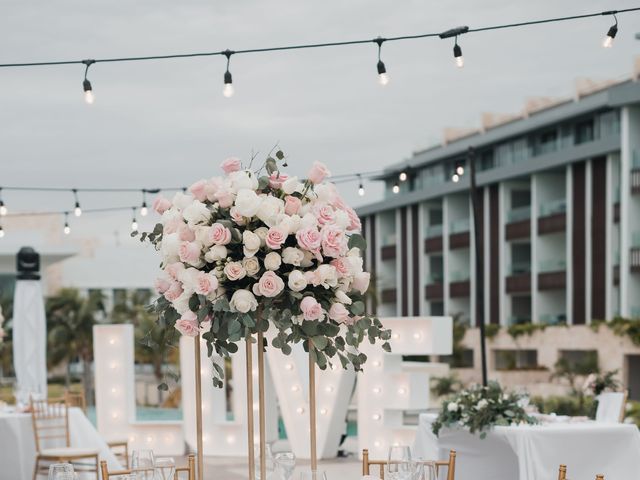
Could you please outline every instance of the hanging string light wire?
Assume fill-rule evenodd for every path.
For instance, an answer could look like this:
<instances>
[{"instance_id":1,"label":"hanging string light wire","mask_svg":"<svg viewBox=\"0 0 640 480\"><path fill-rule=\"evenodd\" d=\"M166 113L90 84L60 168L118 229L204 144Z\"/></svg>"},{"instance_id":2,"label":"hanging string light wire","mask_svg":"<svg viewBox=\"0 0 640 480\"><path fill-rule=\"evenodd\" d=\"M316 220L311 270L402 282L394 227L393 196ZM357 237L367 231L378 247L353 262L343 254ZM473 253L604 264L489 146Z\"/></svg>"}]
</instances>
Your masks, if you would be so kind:
<instances>
[{"instance_id":1,"label":"hanging string light wire","mask_svg":"<svg viewBox=\"0 0 640 480\"><path fill-rule=\"evenodd\" d=\"M85 102L88 104L93 104L95 99L93 92L91 83L87 77L90 66L95 63L96 60L88 59L81 61L85 66L83 85L84 94L85 98Z\"/></svg>"},{"instance_id":2,"label":"hanging string light wire","mask_svg":"<svg viewBox=\"0 0 640 480\"><path fill-rule=\"evenodd\" d=\"M224 54L227 59L226 70L224 74L224 82L223 95L227 98L231 98L234 94L234 87L232 81L232 75L230 72L229 67L230 63L230 59L234 52L230 50L225 50Z\"/></svg>"},{"instance_id":3,"label":"hanging string light wire","mask_svg":"<svg viewBox=\"0 0 640 480\"><path fill-rule=\"evenodd\" d=\"M552 23L571 21L602 16L618 15L631 12L640 11L640 7L596 12L586 14L557 17L519 22L494 25L476 28L470 28L464 33L476 33L494 30L515 28ZM233 54L242 54L271 52L293 50L338 47L363 44L378 43L378 38L343 41L336 41L319 43L301 44L234 50ZM93 63L129 62L138 61L161 60L215 56L224 56L228 50L221 51L200 52L173 54L106 58L89 60ZM58 61L25 62L0 64L0 68L17 67L30 67L64 65L85 64L88 60L62 60ZM441 37L441 32L406 35L384 38L384 42L389 42Z\"/></svg>"},{"instance_id":4,"label":"hanging string light wire","mask_svg":"<svg viewBox=\"0 0 640 480\"><path fill-rule=\"evenodd\" d=\"M387 73L386 67L384 63L381 59L381 52L382 44L387 40L383 38L379 37L373 41L378 45L378 60L377 64L378 80L380 85L384 86L389 83L389 77Z\"/></svg>"}]
</instances>

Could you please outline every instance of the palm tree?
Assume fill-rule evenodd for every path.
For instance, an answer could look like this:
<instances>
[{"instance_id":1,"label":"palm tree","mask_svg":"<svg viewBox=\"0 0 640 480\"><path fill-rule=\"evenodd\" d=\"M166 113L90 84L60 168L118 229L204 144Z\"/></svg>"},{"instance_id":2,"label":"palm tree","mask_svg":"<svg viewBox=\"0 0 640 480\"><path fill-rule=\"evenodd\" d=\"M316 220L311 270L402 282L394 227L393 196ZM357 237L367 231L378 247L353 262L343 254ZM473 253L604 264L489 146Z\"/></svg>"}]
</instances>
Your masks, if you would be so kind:
<instances>
[{"instance_id":1,"label":"palm tree","mask_svg":"<svg viewBox=\"0 0 640 480\"><path fill-rule=\"evenodd\" d=\"M48 298L46 302L46 309L48 328L48 362L54 366L65 362L67 373L67 387L69 383L69 364L76 359L80 359L83 367L82 381L87 404L93 405L93 377L91 368L93 359L93 327L97 320L99 314L104 314L105 310L103 294L99 291L92 291L87 295L83 295L76 289L64 288L56 295Z\"/></svg>"}]
</instances>

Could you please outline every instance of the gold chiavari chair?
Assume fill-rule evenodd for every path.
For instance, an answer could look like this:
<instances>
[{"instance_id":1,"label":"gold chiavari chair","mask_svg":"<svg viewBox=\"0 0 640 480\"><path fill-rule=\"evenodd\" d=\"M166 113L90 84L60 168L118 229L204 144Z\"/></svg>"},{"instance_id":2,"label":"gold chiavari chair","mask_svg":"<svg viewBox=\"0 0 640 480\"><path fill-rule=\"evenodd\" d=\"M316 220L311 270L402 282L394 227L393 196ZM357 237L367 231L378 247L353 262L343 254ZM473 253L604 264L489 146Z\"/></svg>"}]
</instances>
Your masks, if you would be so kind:
<instances>
[{"instance_id":1,"label":"gold chiavari chair","mask_svg":"<svg viewBox=\"0 0 640 480\"><path fill-rule=\"evenodd\" d=\"M36 448L36 459L33 476L35 480L39 474L48 474L49 463L73 463L75 472L95 472L96 480L98 480L98 466L99 454L98 449L70 447L68 405L63 397L58 399L36 400L30 399L31 414ZM62 446L48 447L53 444L62 444Z\"/></svg>"},{"instance_id":2,"label":"gold chiavari chair","mask_svg":"<svg viewBox=\"0 0 640 480\"><path fill-rule=\"evenodd\" d=\"M370 475L370 467L374 465L379 467L379 479L384 480L384 467L389 463L384 460L374 460L370 459L368 449L363 449L362 456L362 475ZM440 467L447 467L447 475L446 480L455 480L455 474L456 450L450 450L449 459L447 460L440 460L433 462L436 467L436 471L439 475Z\"/></svg>"},{"instance_id":3,"label":"gold chiavari chair","mask_svg":"<svg viewBox=\"0 0 640 480\"><path fill-rule=\"evenodd\" d=\"M188 457L188 462L187 467L175 468L174 480L180 480L180 473L187 473L185 480L195 480L195 455L191 454ZM116 477L125 475L129 475L136 472L134 470L128 469L108 472L107 462L101 460L100 465L102 480L108 480L112 477Z\"/></svg>"},{"instance_id":4,"label":"gold chiavari chair","mask_svg":"<svg viewBox=\"0 0 640 480\"><path fill-rule=\"evenodd\" d=\"M604 475L600 474L597 474L596 476L596 480L604 480Z\"/></svg>"},{"instance_id":5,"label":"gold chiavari chair","mask_svg":"<svg viewBox=\"0 0 640 480\"><path fill-rule=\"evenodd\" d=\"M566 480L566 475L567 469L566 465L561 464L559 467L558 480Z\"/></svg>"},{"instance_id":6,"label":"gold chiavari chair","mask_svg":"<svg viewBox=\"0 0 640 480\"><path fill-rule=\"evenodd\" d=\"M121 464L128 468L129 466L129 460L128 441L125 439L115 439L106 442L109 448L113 453ZM65 399L69 407L79 407L85 414L87 413L86 402L84 391L74 392L67 390L65 393Z\"/></svg>"}]
</instances>

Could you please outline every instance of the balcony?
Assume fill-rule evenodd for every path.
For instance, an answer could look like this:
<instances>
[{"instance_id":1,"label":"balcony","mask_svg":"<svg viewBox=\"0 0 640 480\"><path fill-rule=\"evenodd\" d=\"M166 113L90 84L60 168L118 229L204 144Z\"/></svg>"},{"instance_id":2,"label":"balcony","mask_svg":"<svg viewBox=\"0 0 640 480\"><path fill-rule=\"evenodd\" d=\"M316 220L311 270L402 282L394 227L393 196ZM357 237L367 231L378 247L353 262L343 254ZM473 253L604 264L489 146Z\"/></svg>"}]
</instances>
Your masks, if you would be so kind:
<instances>
[{"instance_id":1,"label":"balcony","mask_svg":"<svg viewBox=\"0 0 640 480\"><path fill-rule=\"evenodd\" d=\"M424 250L426 254L437 252L441 252L443 247L443 225L433 225L426 228L425 235Z\"/></svg>"},{"instance_id":2,"label":"balcony","mask_svg":"<svg viewBox=\"0 0 640 480\"><path fill-rule=\"evenodd\" d=\"M640 194L640 151L634 150L633 153L631 169L630 176L630 185L632 194Z\"/></svg>"},{"instance_id":3,"label":"balcony","mask_svg":"<svg viewBox=\"0 0 640 480\"><path fill-rule=\"evenodd\" d=\"M392 260L396 258L396 244L397 238L395 234L391 234L383 237L381 252L381 259L384 261L388 260Z\"/></svg>"},{"instance_id":4,"label":"balcony","mask_svg":"<svg viewBox=\"0 0 640 480\"><path fill-rule=\"evenodd\" d=\"M566 285L566 262L563 260L544 260L539 263L538 276L538 291L565 289Z\"/></svg>"},{"instance_id":5,"label":"balcony","mask_svg":"<svg viewBox=\"0 0 640 480\"><path fill-rule=\"evenodd\" d=\"M425 298L429 300L442 299L444 290L443 285L444 278L442 272L433 272L427 277L426 281L425 294Z\"/></svg>"},{"instance_id":6,"label":"balcony","mask_svg":"<svg viewBox=\"0 0 640 480\"><path fill-rule=\"evenodd\" d=\"M397 289L395 288L386 288L381 291L381 303L396 303L397 301Z\"/></svg>"},{"instance_id":7,"label":"balcony","mask_svg":"<svg viewBox=\"0 0 640 480\"><path fill-rule=\"evenodd\" d=\"M470 241L470 236L469 229L470 227L469 218L463 218L450 223L449 240L449 246L451 250L456 249L465 248L469 247Z\"/></svg>"},{"instance_id":8,"label":"balcony","mask_svg":"<svg viewBox=\"0 0 640 480\"><path fill-rule=\"evenodd\" d=\"M526 324L531 323L531 315L525 315L522 314L518 315L513 315L508 318L508 325L510 326L515 325Z\"/></svg>"},{"instance_id":9,"label":"balcony","mask_svg":"<svg viewBox=\"0 0 640 480\"><path fill-rule=\"evenodd\" d=\"M506 279L506 293L529 293L531 289L531 283L530 262L514 262L509 268L509 273Z\"/></svg>"},{"instance_id":10,"label":"balcony","mask_svg":"<svg viewBox=\"0 0 640 480\"><path fill-rule=\"evenodd\" d=\"M566 199L560 199L540 204L538 216L538 232L540 235L560 232L564 232L566 229Z\"/></svg>"},{"instance_id":11,"label":"balcony","mask_svg":"<svg viewBox=\"0 0 640 480\"><path fill-rule=\"evenodd\" d=\"M554 314L546 313L548 314L543 314L539 316L539 320L541 324L552 325L566 325L567 321L566 314L562 313L563 314Z\"/></svg>"},{"instance_id":12,"label":"balcony","mask_svg":"<svg viewBox=\"0 0 640 480\"><path fill-rule=\"evenodd\" d=\"M449 293L451 298L466 298L470 296L470 273L467 271L455 271L450 273Z\"/></svg>"},{"instance_id":13,"label":"balcony","mask_svg":"<svg viewBox=\"0 0 640 480\"><path fill-rule=\"evenodd\" d=\"M640 232L633 232L632 237L630 255L630 268L631 272L636 273L640 273Z\"/></svg>"}]
</instances>

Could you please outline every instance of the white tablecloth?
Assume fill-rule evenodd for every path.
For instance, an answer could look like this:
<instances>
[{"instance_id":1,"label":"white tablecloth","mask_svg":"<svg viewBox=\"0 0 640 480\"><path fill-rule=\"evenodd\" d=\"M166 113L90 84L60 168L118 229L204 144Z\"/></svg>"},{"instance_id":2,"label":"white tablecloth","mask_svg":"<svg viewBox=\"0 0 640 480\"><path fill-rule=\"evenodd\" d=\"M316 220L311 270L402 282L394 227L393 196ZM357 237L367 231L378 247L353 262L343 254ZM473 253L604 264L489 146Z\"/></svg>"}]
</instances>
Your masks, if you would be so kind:
<instances>
[{"instance_id":1,"label":"white tablecloth","mask_svg":"<svg viewBox=\"0 0 640 480\"><path fill-rule=\"evenodd\" d=\"M35 461L35 443L31 415L23 413L10 413L0 412L0 480L31 480ZM110 469L116 470L121 468L118 461L98 432L79 408L69 408L69 428L71 447L93 448L99 449L99 460L106 460Z\"/></svg>"},{"instance_id":2,"label":"white tablecloth","mask_svg":"<svg viewBox=\"0 0 640 480\"><path fill-rule=\"evenodd\" d=\"M607 480L640 479L640 433L635 425L598 423L594 422L496 427L487 433L487 437L481 440L478 435L472 435L461 429L442 429L438 438L431 432L431 425L436 416L432 414L421 414L414 449L414 455L432 459L438 451L438 458L445 458L451 448L457 450L456 467L456 480L540 480L557 478L559 464L567 464L569 479L589 479L602 472Z\"/></svg>"}]
</instances>

